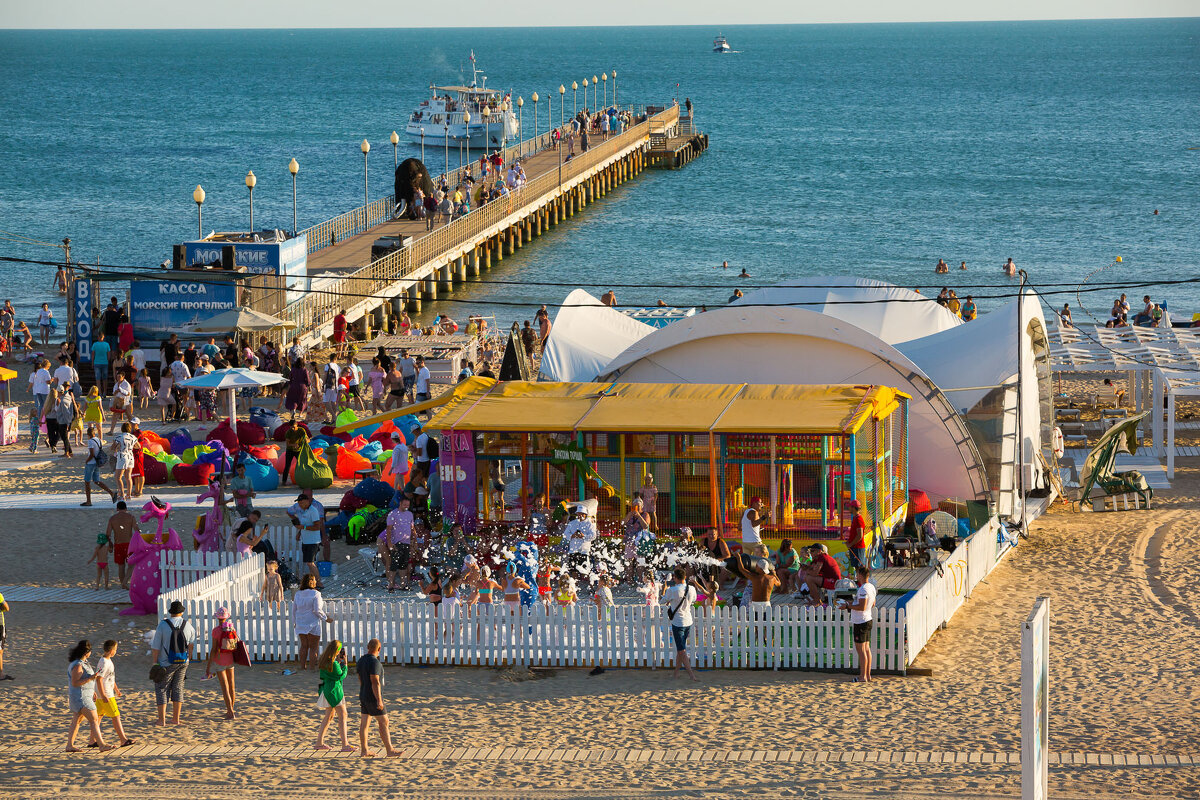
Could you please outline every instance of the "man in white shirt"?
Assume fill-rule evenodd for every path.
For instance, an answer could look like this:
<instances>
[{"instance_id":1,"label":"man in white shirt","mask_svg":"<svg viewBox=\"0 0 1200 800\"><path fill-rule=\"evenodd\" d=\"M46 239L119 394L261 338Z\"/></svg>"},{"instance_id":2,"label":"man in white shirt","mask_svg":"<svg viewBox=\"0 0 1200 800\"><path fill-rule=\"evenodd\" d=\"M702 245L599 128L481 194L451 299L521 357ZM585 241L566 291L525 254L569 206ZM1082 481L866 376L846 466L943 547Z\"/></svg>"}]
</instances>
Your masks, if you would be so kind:
<instances>
[{"instance_id":1,"label":"man in white shirt","mask_svg":"<svg viewBox=\"0 0 1200 800\"><path fill-rule=\"evenodd\" d=\"M407 497L401 497L398 507L388 514L384 531L377 537L377 547L383 559L388 580L388 588L389 592L397 588L397 572L400 578L400 588L407 590L410 584L410 551L414 518L409 508L409 501Z\"/></svg>"},{"instance_id":2,"label":"man in white shirt","mask_svg":"<svg viewBox=\"0 0 1200 800\"><path fill-rule=\"evenodd\" d=\"M572 576L587 576L589 572L589 560L591 543L597 538L598 532L594 523L589 519L586 507L581 504L574 507L574 517L564 528L562 537L567 546L567 567Z\"/></svg>"},{"instance_id":3,"label":"man in white shirt","mask_svg":"<svg viewBox=\"0 0 1200 800\"><path fill-rule=\"evenodd\" d=\"M132 387L127 379L125 371L117 372L117 381L113 388L112 395L112 402L110 408L110 427L109 436L113 435L117 422L122 416L126 419L131 419L132 403Z\"/></svg>"},{"instance_id":4,"label":"man in white shirt","mask_svg":"<svg viewBox=\"0 0 1200 800\"><path fill-rule=\"evenodd\" d=\"M674 570L674 584L665 591L662 600L662 605L669 615L677 654L673 677L677 679L680 666L684 667L693 681L698 680L692 668L686 649L687 638L693 624L692 604L697 600L696 590L687 582L685 570L677 566Z\"/></svg>"},{"instance_id":5,"label":"man in white shirt","mask_svg":"<svg viewBox=\"0 0 1200 800\"><path fill-rule=\"evenodd\" d=\"M749 506L743 513L741 520L741 529L743 549L747 551L753 550L755 546L762 543L761 528L764 517L765 504L760 497L753 497Z\"/></svg>"},{"instance_id":6,"label":"man in white shirt","mask_svg":"<svg viewBox=\"0 0 1200 800\"><path fill-rule=\"evenodd\" d=\"M100 455L103 451L103 445L97 435L97 429L89 424L86 431L88 452L84 466L85 501L79 505L87 507L92 505L91 492L92 482L110 494L111 500L116 501L116 494L100 480L100 466L99 461Z\"/></svg>"},{"instance_id":7,"label":"man in white shirt","mask_svg":"<svg viewBox=\"0 0 1200 800\"><path fill-rule=\"evenodd\" d=\"M39 409L43 409L49 396L51 377L48 367L50 363L42 358L37 364L37 369L30 374L29 381L31 388L31 392L34 398L35 406Z\"/></svg>"},{"instance_id":8,"label":"man in white shirt","mask_svg":"<svg viewBox=\"0 0 1200 800\"><path fill-rule=\"evenodd\" d=\"M414 402L413 389L415 385L416 377L416 364L415 359L408 355L407 349L402 349L400 355L396 363L400 371L403 381L403 391L410 403Z\"/></svg>"},{"instance_id":9,"label":"man in white shirt","mask_svg":"<svg viewBox=\"0 0 1200 800\"><path fill-rule=\"evenodd\" d=\"M416 466L428 477L430 472L432 458L430 454L430 436L419 426L412 428L412 433L416 435L414 442L415 456Z\"/></svg>"},{"instance_id":10,"label":"man in white shirt","mask_svg":"<svg viewBox=\"0 0 1200 800\"><path fill-rule=\"evenodd\" d=\"M287 512L297 530L297 540L302 546L302 557L310 572L318 581L318 588L321 588L316 561L325 539L324 532L325 525L323 508L305 493L297 496L297 502Z\"/></svg>"},{"instance_id":11,"label":"man in white shirt","mask_svg":"<svg viewBox=\"0 0 1200 800\"><path fill-rule=\"evenodd\" d=\"M58 359L60 365L54 370L53 377L56 386L62 386L68 383L73 385L77 382L78 376L74 369L70 364L70 360L68 356L60 355Z\"/></svg>"},{"instance_id":12,"label":"man in white shirt","mask_svg":"<svg viewBox=\"0 0 1200 800\"><path fill-rule=\"evenodd\" d=\"M870 682L872 654L870 644L870 636L873 625L873 611L876 599L876 588L869 581L870 570L865 566L859 566L856 570L856 581L858 588L855 601L850 606L854 645L860 661L860 673L855 682Z\"/></svg>"},{"instance_id":13,"label":"man in white shirt","mask_svg":"<svg viewBox=\"0 0 1200 800\"><path fill-rule=\"evenodd\" d=\"M139 375L140 371L146 367L146 354L139 341L135 340L130 354L133 360L133 367Z\"/></svg>"},{"instance_id":14,"label":"man in white shirt","mask_svg":"<svg viewBox=\"0 0 1200 800\"><path fill-rule=\"evenodd\" d=\"M415 402L420 403L431 399L430 388L430 382L431 378L429 369L425 365L423 356L416 356L415 365L416 370L414 387L415 393Z\"/></svg>"},{"instance_id":15,"label":"man in white shirt","mask_svg":"<svg viewBox=\"0 0 1200 800\"><path fill-rule=\"evenodd\" d=\"M189 390L179 385L182 381L186 381L192 377L191 371L182 360L182 354L177 351L174 359L169 366L173 381L172 391L176 402L176 410L175 419L185 419L187 415L187 401Z\"/></svg>"}]
</instances>

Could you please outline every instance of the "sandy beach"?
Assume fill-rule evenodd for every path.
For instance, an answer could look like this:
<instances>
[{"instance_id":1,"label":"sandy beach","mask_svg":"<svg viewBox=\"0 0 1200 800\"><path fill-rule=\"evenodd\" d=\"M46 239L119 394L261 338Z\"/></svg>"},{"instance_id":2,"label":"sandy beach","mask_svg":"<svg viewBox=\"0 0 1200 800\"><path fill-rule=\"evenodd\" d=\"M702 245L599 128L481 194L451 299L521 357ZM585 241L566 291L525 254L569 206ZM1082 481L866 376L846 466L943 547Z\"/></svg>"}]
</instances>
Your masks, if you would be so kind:
<instances>
[{"instance_id":1,"label":"sandy beach","mask_svg":"<svg viewBox=\"0 0 1200 800\"><path fill-rule=\"evenodd\" d=\"M257 796L262 789L301 790L313 797L770 797L1019 796L1019 767L1014 763L919 764L865 761L881 752L975 754L978 759L1019 752L1019 624L1039 594L1051 597L1052 752L1196 756L1200 674L1191 657L1200 645L1200 617L1188 599L1200 571L1191 555L1200 542L1195 518L1200 492L1195 462L1184 462L1173 489L1151 511L1073 515L1060 504L1045 516L916 661L931 676L885 677L868 686L849 683L845 676L819 673L703 672L699 683L673 680L667 670L613 670L591 678L585 670L539 670L529 674L483 669L389 667L385 687L395 744L405 753L395 760L320 757L310 748L318 717L311 674L282 675L282 663L238 670L238 721L222 720L218 687L191 668L182 728L153 728L153 691L145 676L150 663L141 637L154 620L117 617L113 606L17 603L8 615L6 667L17 679L1 684L0 757L6 776L0 797L104 795L110 797ZM110 754L61 754L66 729L65 650L82 637L119 639L118 678L128 695L123 706L127 728L140 745ZM88 544L108 512L101 509L5 512L3 584L86 585ZM1190 765L1137 767L1058 765L1049 772L1053 796L1187 797L1200 795L1200 769ZM823 751L850 763L687 763L622 761L621 750L707 751L722 759L745 752ZM543 761L516 750L455 754L461 748L507 748L617 752L556 761Z\"/></svg>"}]
</instances>

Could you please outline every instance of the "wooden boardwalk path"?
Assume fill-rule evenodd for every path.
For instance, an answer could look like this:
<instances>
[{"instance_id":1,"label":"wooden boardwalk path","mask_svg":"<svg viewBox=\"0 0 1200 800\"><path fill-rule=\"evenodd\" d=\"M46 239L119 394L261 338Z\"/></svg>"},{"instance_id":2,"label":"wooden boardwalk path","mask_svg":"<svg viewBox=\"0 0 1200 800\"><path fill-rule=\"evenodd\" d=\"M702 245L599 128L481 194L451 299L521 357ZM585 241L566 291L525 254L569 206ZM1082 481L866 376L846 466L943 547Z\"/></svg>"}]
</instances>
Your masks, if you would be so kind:
<instances>
[{"instance_id":1,"label":"wooden boardwalk path","mask_svg":"<svg viewBox=\"0 0 1200 800\"><path fill-rule=\"evenodd\" d=\"M6 602L41 603L121 604L129 605L129 590L121 589L118 582L116 589L100 590L88 587L18 586L0 586L0 591ZM114 569L115 565L110 565L110 570Z\"/></svg>"}]
</instances>

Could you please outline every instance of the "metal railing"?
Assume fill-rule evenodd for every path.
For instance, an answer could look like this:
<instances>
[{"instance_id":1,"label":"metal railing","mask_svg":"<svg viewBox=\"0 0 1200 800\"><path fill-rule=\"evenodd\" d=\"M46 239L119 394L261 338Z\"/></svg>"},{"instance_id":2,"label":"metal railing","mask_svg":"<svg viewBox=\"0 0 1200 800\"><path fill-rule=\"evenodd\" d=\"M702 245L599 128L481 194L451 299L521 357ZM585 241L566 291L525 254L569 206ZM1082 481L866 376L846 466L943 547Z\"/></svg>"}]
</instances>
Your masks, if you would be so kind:
<instances>
[{"instance_id":1,"label":"metal railing","mask_svg":"<svg viewBox=\"0 0 1200 800\"><path fill-rule=\"evenodd\" d=\"M395 203L393 194L378 199L365 206L356 208L343 214L306 229L300 232L307 235L307 252L311 254L365 231L390 219L394 215Z\"/></svg>"},{"instance_id":2,"label":"metal railing","mask_svg":"<svg viewBox=\"0 0 1200 800\"><path fill-rule=\"evenodd\" d=\"M648 138L651 124L668 127L677 124L679 113L678 106L673 106L621 133L601 141L583 153L562 164L561 169L545 173L530 180L526 185L490 202L451 222L419 238L407 247L390 253L336 282L284 308L278 315L294 325L296 334L305 335L330 320L338 309L355 305L434 262L444 260L447 254L475 239L521 209L536 205L541 198L553 196L562 187L570 187L575 181L600 165ZM455 169L452 185L456 185L461 171ZM505 151L512 154L519 145Z\"/></svg>"}]
</instances>

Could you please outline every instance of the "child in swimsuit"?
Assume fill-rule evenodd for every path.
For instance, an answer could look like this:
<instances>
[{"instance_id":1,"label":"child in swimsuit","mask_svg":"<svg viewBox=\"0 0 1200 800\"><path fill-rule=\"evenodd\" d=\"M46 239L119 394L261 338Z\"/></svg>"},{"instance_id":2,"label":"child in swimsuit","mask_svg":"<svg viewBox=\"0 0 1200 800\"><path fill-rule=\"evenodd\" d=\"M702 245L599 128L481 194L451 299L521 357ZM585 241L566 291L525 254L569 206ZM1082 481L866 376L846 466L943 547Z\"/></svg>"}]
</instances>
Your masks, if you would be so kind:
<instances>
[{"instance_id":1,"label":"child in swimsuit","mask_svg":"<svg viewBox=\"0 0 1200 800\"><path fill-rule=\"evenodd\" d=\"M476 582L476 595L475 602L491 605L493 602L493 592L502 587L492 579L491 568L485 565L482 568L480 576Z\"/></svg>"},{"instance_id":2,"label":"child in swimsuit","mask_svg":"<svg viewBox=\"0 0 1200 800\"><path fill-rule=\"evenodd\" d=\"M100 589L101 580L103 577L104 588L109 590L108 554L113 551L113 546L110 542L106 533L102 533L97 536L97 544L88 563L96 562L97 571L96 578L96 590Z\"/></svg>"},{"instance_id":3,"label":"child in swimsuit","mask_svg":"<svg viewBox=\"0 0 1200 800\"><path fill-rule=\"evenodd\" d=\"M575 581L570 575L562 574L559 578L556 599L561 608L573 607L578 600Z\"/></svg>"},{"instance_id":4,"label":"child in swimsuit","mask_svg":"<svg viewBox=\"0 0 1200 800\"><path fill-rule=\"evenodd\" d=\"M520 590L532 588L525 581L516 575L516 568L515 564L510 563L503 583L504 603L507 610L513 613L520 612Z\"/></svg>"},{"instance_id":5,"label":"child in swimsuit","mask_svg":"<svg viewBox=\"0 0 1200 800\"><path fill-rule=\"evenodd\" d=\"M442 588L442 599L441 606L443 615L448 616L452 615L460 608L461 600L457 593L458 588L461 581L461 576L458 572L453 572L443 581Z\"/></svg>"},{"instance_id":6,"label":"child in swimsuit","mask_svg":"<svg viewBox=\"0 0 1200 800\"><path fill-rule=\"evenodd\" d=\"M281 576L277 573L278 563L273 560L266 562L264 580L260 594L262 602L272 604L277 611L284 598L284 589Z\"/></svg>"},{"instance_id":7,"label":"child in swimsuit","mask_svg":"<svg viewBox=\"0 0 1200 800\"><path fill-rule=\"evenodd\" d=\"M556 571L554 567L546 562L538 566L540 567L536 576L536 581L538 589L539 600L548 607L552 601L552 588L550 584L552 574Z\"/></svg>"}]
</instances>

